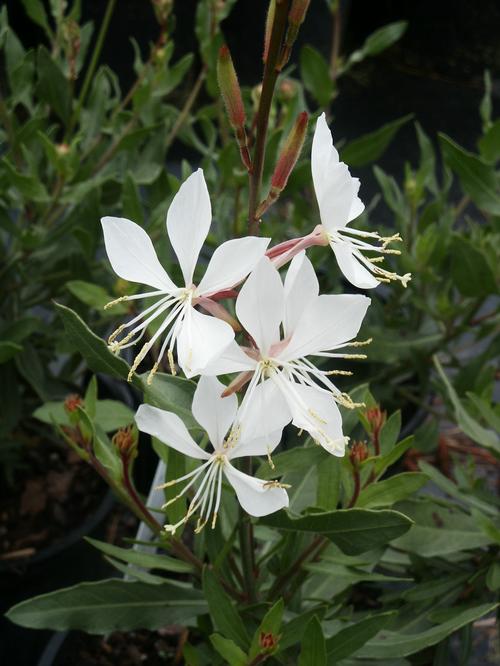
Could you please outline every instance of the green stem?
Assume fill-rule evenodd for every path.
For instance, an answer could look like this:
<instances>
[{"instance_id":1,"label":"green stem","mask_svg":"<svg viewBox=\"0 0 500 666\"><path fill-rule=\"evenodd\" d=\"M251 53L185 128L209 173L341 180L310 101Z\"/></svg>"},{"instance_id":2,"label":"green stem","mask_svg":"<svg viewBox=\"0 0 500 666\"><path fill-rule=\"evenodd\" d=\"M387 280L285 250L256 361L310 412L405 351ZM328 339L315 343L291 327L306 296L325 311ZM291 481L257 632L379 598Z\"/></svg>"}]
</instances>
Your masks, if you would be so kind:
<instances>
[{"instance_id":1,"label":"green stem","mask_svg":"<svg viewBox=\"0 0 500 666\"><path fill-rule=\"evenodd\" d=\"M116 0L108 0L108 2L91 60L87 69L84 81L80 93L75 110L72 115L65 135L65 142L66 142L74 127L79 117L82 107L84 103L97 66L113 12L116 4Z\"/></svg>"},{"instance_id":2,"label":"green stem","mask_svg":"<svg viewBox=\"0 0 500 666\"><path fill-rule=\"evenodd\" d=\"M165 150L169 150L168 149L176 137L178 133L182 128L190 112L193 105L197 98L207 74L207 67L205 64L200 72L191 92L186 101L175 123L165 141Z\"/></svg>"},{"instance_id":3,"label":"green stem","mask_svg":"<svg viewBox=\"0 0 500 666\"><path fill-rule=\"evenodd\" d=\"M253 168L249 176L249 207L248 216L249 234L258 235L259 221L256 217L257 208L260 202L260 195L266 147L266 140L271 107L275 86L279 73L278 66L283 38L286 26L289 6L288 0L276 0L276 7L267 58L265 65L262 86L262 90L257 113L255 149L252 162Z\"/></svg>"}]
</instances>

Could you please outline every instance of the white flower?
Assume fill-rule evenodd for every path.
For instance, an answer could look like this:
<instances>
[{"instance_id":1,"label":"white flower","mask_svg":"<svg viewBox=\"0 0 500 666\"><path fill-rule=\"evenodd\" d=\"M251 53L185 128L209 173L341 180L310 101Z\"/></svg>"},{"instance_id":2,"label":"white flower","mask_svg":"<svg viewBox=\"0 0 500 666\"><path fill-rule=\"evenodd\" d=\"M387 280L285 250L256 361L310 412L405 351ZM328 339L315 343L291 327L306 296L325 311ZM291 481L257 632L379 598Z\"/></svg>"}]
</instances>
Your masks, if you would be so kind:
<instances>
[{"instance_id":1,"label":"white flower","mask_svg":"<svg viewBox=\"0 0 500 666\"><path fill-rule=\"evenodd\" d=\"M334 351L349 346L358 346L365 343L349 342L357 335L370 301L367 297L359 295L318 295L319 285L311 263L303 251L293 259L287 273L284 286L276 268L266 256L262 259L242 287L236 303L236 311L239 321L253 338L256 347L242 348L233 341L217 360L207 365L203 373L218 375L233 372L241 373L226 391L239 388L250 381L240 411L243 419L246 408L251 406L259 383L275 385L289 411L289 417L298 428L306 430L322 446L333 455L344 456L346 439L343 434L340 413L336 402L351 407L353 403L348 396L340 392L328 377L333 374L352 374L341 371L324 371L317 368L306 356L334 358L357 358L365 356ZM277 400L272 407L262 411L260 418L264 422L272 410L277 409Z\"/></svg>"},{"instance_id":2,"label":"white flower","mask_svg":"<svg viewBox=\"0 0 500 666\"><path fill-rule=\"evenodd\" d=\"M313 182L320 212L321 223L320 227L325 237L325 241L330 244L342 273L352 284L359 288L375 288L381 282L399 280L405 287L412 276L409 273L401 276L382 268L378 263L384 260L382 256L374 257L365 256L365 252L384 254L400 254L399 250L387 249L389 242L402 240L398 234L383 239L378 233L353 229L347 225L364 211L364 205L358 197L360 184L359 179L352 177L346 164L340 162L338 153L333 144L334 143L323 112L317 121L312 147L311 163ZM366 239L374 239L381 243L372 245Z\"/></svg>"},{"instance_id":3,"label":"white flower","mask_svg":"<svg viewBox=\"0 0 500 666\"><path fill-rule=\"evenodd\" d=\"M270 427L269 433L262 429L257 412L263 402L273 401L272 391L261 385L253 407L247 410L246 419L237 419L238 426L231 428L237 414L238 402L234 394L225 398L220 397L226 387L213 377L201 377L195 392L192 407L193 416L207 433L213 448L213 452L204 451L192 438L182 420L174 413L165 411L149 405L141 405L136 414L136 422L140 430L153 436L172 448L192 458L204 461L202 465L180 478L166 483L162 488L183 481L189 481L177 496L165 504L163 508L184 495L197 481L201 480L190 503L186 516L177 525L168 525L164 528L172 533L195 513L199 513L196 531L200 531L212 516L212 527L215 526L221 498L223 473L235 491L239 502L246 512L254 516L263 516L288 506L288 496L283 486L276 482L257 479L238 470L230 463L233 459L245 456L269 454L279 443L283 428L287 421L287 415L276 411L270 415L266 425Z\"/></svg>"},{"instance_id":4,"label":"white flower","mask_svg":"<svg viewBox=\"0 0 500 666\"><path fill-rule=\"evenodd\" d=\"M135 359L129 374L129 380L156 340L166 333L155 365L149 376L150 381L166 351L171 369L174 373L173 350L176 344L178 363L189 378L199 373L206 363L218 356L234 337L234 331L230 325L218 318L203 314L193 307L199 303L209 308L217 305L208 298L216 293L232 287L244 279L265 252L270 239L251 237L231 240L224 243L215 250L201 281L197 286L193 284L193 275L200 251L211 226L211 204L202 169L198 169L181 186L168 210L166 223L168 236L177 256L184 279L184 286L177 287L159 262L150 238L141 227L125 218L103 217L102 223L107 254L114 271L123 279L151 286L155 290L118 299L107 306L123 300L159 297L154 304L112 333L108 341L113 352L134 345L142 338L151 322L162 315L162 320L152 338L141 349ZM117 338L126 332L122 339Z\"/></svg>"}]
</instances>

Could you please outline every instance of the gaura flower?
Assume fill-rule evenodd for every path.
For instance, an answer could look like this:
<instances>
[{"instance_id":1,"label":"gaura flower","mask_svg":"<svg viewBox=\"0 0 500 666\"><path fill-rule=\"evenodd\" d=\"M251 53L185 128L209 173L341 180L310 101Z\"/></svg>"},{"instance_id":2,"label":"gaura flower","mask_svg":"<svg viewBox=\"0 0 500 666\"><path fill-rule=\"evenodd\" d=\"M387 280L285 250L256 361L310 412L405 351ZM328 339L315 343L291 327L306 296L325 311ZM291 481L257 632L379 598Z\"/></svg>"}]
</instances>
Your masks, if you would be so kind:
<instances>
[{"instance_id":1,"label":"gaura flower","mask_svg":"<svg viewBox=\"0 0 500 666\"><path fill-rule=\"evenodd\" d=\"M370 232L354 229L347 225L364 211L364 205L358 196L360 180L352 177L346 164L339 161L339 155L333 144L333 140L324 113L317 120L312 146L311 163L313 182L320 212L321 222L317 231L321 232L325 244L330 244L342 273L357 288L375 288L381 282L399 280L405 287L411 278L411 273L400 276L379 266L384 254L400 254L400 250L390 249L386 246L392 241L401 241L399 234L383 238L376 232ZM364 252L375 253L380 256L366 256ZM377 243L371 244L368 239L374 239Z\"/></svg>"},{"instance_id":2,"label":"gaura flower","mask_svg":"<svg viewBox=\"0 0 500 666\"><path fill-rule=\"evenodd\" d=\"M162 507L164 508L181 497L200 480L185 517L176 524L164 526L168 532L173 533L195 513L199 513L196 531L200 531L212 517L212 529L216 523L221 497L223 473L232 486L243 509L252 516L263 516L288 506L288 496L284 486L275 481L267 481L255 478L240 471L231 464L232 460L243 456L268 455L278 444L288 416L277 410L270 414L264 430L258 419L258 409L274 397L267 387L261 387L252 406L248 410L244 419L237 418L238 400L234 394L224 398L220 396L226 387L214 377L201 377L196 388L192 405L193 416L207 433L213 448L213 452L205 451L194 441L180 417L174 413L143 404L138 409L135 419L140 430L157 438L166 445L189 457L204 461L199 467L178 479L168 482L160 487L167 487L183 481L188 481L181 492ZM236 420L238 425L232 427Z\"/></svg>"},{"instance_id":3,"label":"gaura flower","mask_svg":"<svg viewBox=\"0 0 500 666\"><path fill-rule=\"evenodd\" d=\"M225 394L248 385L240 410L240 417L245 418L245 408L251 408L255 392L261 384L273 383L282 402L280 409L288 409L289 417L295 426L306 431L329 452L338 456L344 456L346 439L343 435L341 417L337 403L350 407L355 406L349 396L341 392L329 379L330 375L351 373L337 370L327 371L318 369L307 357L312 356L331 358L366 358L359 354L346 354L341 351L345 346L359 346L366 343L352 341L357 334L370 302L367 297L360 295L319 295L319 285L312 265L303 251L291 261L284 285L277 270L267 257L262 258L243 286L236 302L236 312L239 320L256 344L251 347L241 347L233 340L219 358L207 365L203 373L217 375L235 372L240 373L227 389ZM259 418L264 422L270 411L278 408L278 396Z\"/></svg>"},{"instance_id":4,"label":"gaura flower","mask_svg":"<svg viewBox=\"0 0 500 666\"><path fill-rule=\"evenodd\" d=\"M234 337L234 332L230 324L216 317L204 314L194 308L198 304L212 312L221 307L209 297L230 288L242 281L254 267L265 251L270 239L250 237L231 240L220 245L214 252L203 277L198 285L193 284L193 275L201 248L208 234L211 223L211 204L202 169L198 169L181 185L168 210L166 223L168 236L178 259L184 280L184 286L176 286L159 261L150 238L140 226L125 218L105 217L101 220L107 255L114 270L122 279L152 286L153 291L126 296L109 303L107 307L124 300L158 298L155 302L132 320L118 327L110 336L108 342L112 351L117 351L136 344L144 335L149 324L158 318L162 319L155 333L136 356L129 374L129 380L156 340L165 334L158 358L148 378L149 383L166 351L171 371L175 374L173 351L176 345L178 362L187 377L191 377L199 373L206 363L218 356Z\"/></svg>"}]
</instances>

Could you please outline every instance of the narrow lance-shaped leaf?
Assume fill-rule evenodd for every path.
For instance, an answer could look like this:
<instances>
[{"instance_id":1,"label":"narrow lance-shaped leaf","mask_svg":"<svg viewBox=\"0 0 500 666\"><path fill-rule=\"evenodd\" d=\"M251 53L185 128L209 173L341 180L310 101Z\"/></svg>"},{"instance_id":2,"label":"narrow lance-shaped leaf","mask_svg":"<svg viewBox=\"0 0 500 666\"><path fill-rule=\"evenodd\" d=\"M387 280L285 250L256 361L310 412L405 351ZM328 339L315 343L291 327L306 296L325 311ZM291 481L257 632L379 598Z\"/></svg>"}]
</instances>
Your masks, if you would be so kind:
<instances>
[{"instance_id":1,"label":"narrow lance-shaped leaf","mask_svg":"<svg viewBox=\"0 0 500 666\"><path fill-rule=\"evenodd\" d=\"M142 628L153 630L169 624L180 624L207 612L207 605L200 591L172 582L156 585L112 579L89 583L82 583L78 585L35 597L16 605L8 611L7 616L11 621L23 627L63 631L76 629L95 634L105 635L113 631L129 631Z\"/></svg>"}]
</instances>

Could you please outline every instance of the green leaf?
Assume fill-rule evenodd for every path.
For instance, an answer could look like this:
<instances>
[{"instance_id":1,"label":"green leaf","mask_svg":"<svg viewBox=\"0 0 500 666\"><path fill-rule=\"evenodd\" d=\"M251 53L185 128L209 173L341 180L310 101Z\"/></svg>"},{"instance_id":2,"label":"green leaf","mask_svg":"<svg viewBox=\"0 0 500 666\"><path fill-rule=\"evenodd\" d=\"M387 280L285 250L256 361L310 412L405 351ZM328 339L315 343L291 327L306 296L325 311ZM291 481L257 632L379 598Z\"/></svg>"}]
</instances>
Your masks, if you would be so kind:
<instances>
[{"instance_id":1,"label":"green leaf","mask_svg":"<svg viewBox=\"0 0 500 666\"><path fill-rule=\"evenodd\" d=\"M134 422L134 412L124 404L118 401L108 400L101 400L96 403L94 420L96 424L106 432L113 432ZM35 410L33 416L39 420L50 425L54 423L61 425L70 425L69 417L64 408L64 402L47 402Z\"/></svg>"},{"instance_id":2,"label":"green leaf","mask_svg":"<svg viewBox=\"0 0 500 666\"><path fill-rule=\"evenodd\" d=\"M4 363L12 358L17 354L23 350L22 346L14 342L8 341L0 341L0 364Z\"/></svg>"},{"instance_id":3,"label":"green leaf","mask_svg":"<svg viewBox=\"0 0 500 666\"><path fill-rule=\"evenodd\" d=\"M105 305L113 300L113 297L104 289L100 286L81 280L71 280L66 283L67 289L79 300L83 303L91 307L99 310L103 310ZM119 303L113 306L112 315L127 313L127 305Z\"/></svg>"},{"instance_id":4,"label":"green leaf","mask_svg":"<svg viewBox=\"0 0 500 666\"><path fill-rule=\"evenodd\" d=\"M466 410L462 404L455 390L446 375L437 356L433 357L435 366L446 389L454 410L455 416L457 423L464 433L476 442L486 447L491 449L498 454L500 451L500 439L497 434L492 431L486 429L477 422Z\"/></svg>"},{"instance_id":5,"label":"green leaf","mask_svg":"<svg viewBox=\"0 0 500 666\"><path fill-rule=\"evenodd\" d=\"M71 95L69 83L58 64L52 58L48 51L44 46L40 46L37 53L37 70L38 74L37 93L40 98L48 104L66 125L71 112Z\"/></svg>"},{"instance_id":6,"label":"green leaf","mask_svg":"<svg viewBox=\"0 0 500 666\"><path fill-rule=\"evenodd\" d=\"M320 622L315 615L307 626L302 639L300 657L299 655L298 666L327 666L327 661L325 640Z\"/></svg>"},{"instance_id":7,"label":"green leaf","mask_svg":"<svg viewBox=\"0 0 500 666\"><path fill-rule=\"evenodd\" d=\"M222 657L229 666L246 666L247 662L247 656L232 640L225 638L219 634L211 634L210 640L214 648Z\"/></svg>"},{"instance_id":8,"label":"green leaf","mask_svg":"<svg viewBox=\"0 0 500 666\"><path fill-rule=\"evenodd\" d=\"M484 136L480 139L478 144L481 155L485 160L492 163L496 163L500 158L500 119L493 123L489 129L485 132Z\"/></svg>"},{"instance_id":9,"label":"green leaf","mask_svg":"<svg viewBox=\"0 0 500 666\"><path fill-rule=\"evenodd\" d=\"M203 591L209 607L211 617L215 625L224 635L232 640L243 649L247 649L249 644L249 639L247 631L243 622L237 610L212 571L205 566L203 573Z\"/></svg>"},{"instance_id":10,"label":"green leaf","mask_svg":"<svg viewBox=\"0 0 500 666\"><path fill-rule=\"evenodd\" d=\"M381 157L399 129L406 124L412 119L413 115L409 114L384 125L376 131L364 135L354 140L347 144L340 154L341 159L350 166L355 167L362 166L371 162L375 161Z\"/></svg>"},{"instance_id":11,"label":"green leaf","mask_svg":"<svg viewBox=\"0 0 500 666\"><path fill-rule=\"evenodd\" d=\"M109 579L96 582L82 583L78 585L35 597L17 604L8 611L7 616L11 621L23 627L63 631L77 629L88 633L104 635L114 631L129 631L143 628L154 630L169 624L182 624L199 615L207 612L207 605L200 592L180 584L170 582L159 585L150 585L139 582L130 582L114 579Z\"/></svg>"},{"instance_id":12,"label":"green leaf","mask_svg":"<svg viewBox=\"0 0 500 666\"><path fill-rule=\"evenodd\" d=\"M123 216L138 223L140 226L144 226L144 214L140 198L139 189L134 181L130 172L128 172L123 184L122 203L122 208Z\"/></svg>"},{"instance_id":13,"label":"green leaf","mask_svg":"<svg viewBox=\"0 0 500 666\"><path fill-rule=\"evenodd\" d=\"M477 156L465 150L446 135L440 132L439 137L445 163L457 175L464 190L479 208L496 215L500 215L500 195L497 177L493 167Z\"/></svg>"},{"instance_id":14,"label":"green leaf","mask_svg":"<svg viewBox=\"0 0 500 666\"><path fill-rule=\"evenodd\" d=\"M392 545L397 548L402 549L423 557L441 557L463 551L485 547L491 543L492 539L482 532L476 520L466 513L451 505L444 507L430 499L418 498L414 500L406 500L397 504L396 508L413 519L414 524L408 532L394 541Z\"/></svg>"},{"instance_id":15,"label":"green leaf","mask_svg":"<svg viewBox=\"0 0 500 666\"><path fill-rule=\"evenodd\" d=\"M328 664L334 666L341 660L355 653L368 641L378 634L396 615L396 611L391 611L367 617L349 626L342 629L326 641L326 646L328 657Z\"/></svg>"},{"instance_id":16,"label":"green leaf","mask_svg":"<svg viewBox=\"0 0 500 666\"><path fill-rule=\"evenodd\" d=\"M134 565L148 569L155 569L173 572L184 573L188 573L192 571L192 566L184 561L176 559L164 554L156 554L148 552L143 552L139 550L129 549L123 548L87 537L85 539L93 546L105 554Z\"/></svg>"},{"instance_id":17,"label":"green leaf","mask_svg":"<svg viewBox=\"0 0 500 666\"><path fill-rule=\"evenodd\" d=\"M452 238L451 247L451 274L455 285L464 296L476 297L483 297L497 293L497 287L495 277L484 253L479 250L473 243L462 235L455 234Z\"/></svg>"},{"instance_id":18,"label":"green leaf","mask_svg":"<svg viewBox=\"0 0 500 666\"><path fill-rule=\"evenodd\" d=\"M350 55L344 68L343 72L347 71L352 65L360 62L367 57L375 55L385 50L400 39L407 29L408 21L398 21L386 25L373 32L365 41L361 49L355 51Z\"/></svg>"},{"instance_id":19,"label":"green leaf","mask_svg":"<svg viewBox=\"0 0 500 666\"><path fill-rule=\"evenodd\" d=\"M438 643L455 631L475 621L481 617L495 610L499 604L491 603L468 608L464 610L454 609L455 615L449 620L430 628L414 634L383 631L380 636L368 642L355 655L360 658L379 659L399 658L413 654Z\"/></svg>"},{"instance_id":20,"label":"green leaf","mask_svg":"<svg viewBox=\"0 0 500 666\"><path fill-rule=\"evenodd\" d=\"M489 568L486 577L486 584L489 590L493 592L500 589L500 562L493 562Z\"/></svg>"},{"instance_id":21,"label":"green leaf","mask_svg":"<svg viewBox=\"0 0 500 666\"><path fill-rule=\"evenodd\" d=\"M329 455L326 459L322 459L317 465L317 498L316 503L318 507L327 511L336 509L339 500L342 465L341 460L337 457Z\"/></svg>"},{"instance_id":22,"label":"green leaf","mask_svg":"<svg viewBox=\"0 0 500 666\"><path fill-rule=\"evenodd\" d=\"M61 304L57 303L55 305L62 320L68 339L69 344L75 351L79 351L86 361L90 369L96 372L102 372L109 375L123 379L128 376L129 368L126 362L110 352L105 342L91 331L77 314L69 308Z\"/></svg>"},{"instance_id":23,"label":"green leaf","mask_svg":"<svg viewBox=\"0 0 500 666\"><path fill-rule=\"evenodd\" d=\"M258 469L257 476L263 479L274 479L293 472L299 472L317 463L320 464L330 455L325 453L321 447L316 445L312 446L306 446L298 447L279 453L272 457L274 468L269 465L268 461L263 462Z\"/></svg>"},{"instance_id":24,"label":"green leaf","mask_svg":"<svg viewBox=\"0 0 500 666\"><path fill-rule=\"evenodd\" d=\"M300 517L293 517L284 510L260 519L261 523L278 529L319 533L327 537L337 545L347 554L358 554L386 544L390 541L404 534L410 529L412 522L408 517L396 511L383 510L379 511L353 508L329 512L313 513Z\"/></svg>"},{"instance_id":25,"label":"green leaf","mask_svg":"<svg viewBox=\"0 0 500 666\"><path fill-rule=\"evenodd\" d=\"M332 98L334 89L330 76L327 62L317 50L307 44L301 49L300 56L300 67L301 77L305 87L313 96L318 103L320 107L326 107Z\"/></svg>"},{"instance_id":26,"label":"green leaf","mask_svg":"<svg viewBox=\"0 0 500 666\"><path fill-rule=\"evenodd\" d=\"M279 635L283 616L284 606L283 600L279 599L267 612L262 620L253 637L248 657L250 661L256 658L260 652L260 647L259 640L262 633L266 634L270 633L277 637Z\"/></svg>"},{"instance_id":27,"label":"green leaf","mask_svg":"<svg viewBox=\"0 0 500 666\"><path fill-rule=\"evenodd\" d=\"M31 19L38 25L43 28L47 35L50 37L52 36L52 32L50 28L45 10L43 4L41 0L22 0L22 3L26 12Z\"/></svg>"},{"instance_id":28,"label":"green leaf","mask_svg":"<svg viewBox=\"0 0 500 666\"><path fill-rule=\"evenodd\" d=\"M400 410L391 415L387 421L383 425L380 432L380 446L382 455L388 454L394 447L396 445L401 428L401 413Z\"/></svg>"},{"instance_id":29,"label":"green leaf","mask_svg":"<svg viewBox=\"0 0 500 666\"><path fill-rule=\"evenodd\" d=\"M49 199L48 194L43 184L36 177L19 172L9 161L5 156L0 162L5 168L7 172L8 184L16 188L25 199L38 202L45 202Z\"/></svg>"},{"instance_id":30,"label":"green leaf","mask_svg":"<svg viewBox=\"0 0 500 666\"><path fill-rule=\"evenodd\" d=\"M412 446L414 437L410 436L399 442L387 455L375 460L374 466L374 470L378 478L392 465Z\"/></svg>"},{"instance_id":31,"label":"green leaf","mask_svg":"<svg viewBox=\"0 0 500 666\"><path fill-rule=\"evenodd\" d=\"M428 478L425 473L411 472L396 475L380 482L371 484L364 488L361 492L356 503L356 507L374 508L391 506L397 502L405 499L417 491L428 482Z\"/></svg>"},{"instance_id":32,"label":"green leaf","mask_svg":"<svg viewBox=\"0 0 500 666\"><path fill-rule=\"evenodd\" d=\"M327 556L323 556L320 562L307 564L303 567L308 571L319 574L323 577L332 577L343 582L350 584L354 584L360 582L387 582L412 581L412 578L395 577L363 570L353 566L338 563L336 558Z\"/></svg>"}]
</instances>

